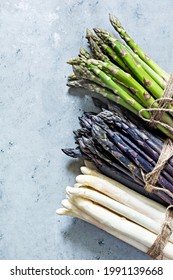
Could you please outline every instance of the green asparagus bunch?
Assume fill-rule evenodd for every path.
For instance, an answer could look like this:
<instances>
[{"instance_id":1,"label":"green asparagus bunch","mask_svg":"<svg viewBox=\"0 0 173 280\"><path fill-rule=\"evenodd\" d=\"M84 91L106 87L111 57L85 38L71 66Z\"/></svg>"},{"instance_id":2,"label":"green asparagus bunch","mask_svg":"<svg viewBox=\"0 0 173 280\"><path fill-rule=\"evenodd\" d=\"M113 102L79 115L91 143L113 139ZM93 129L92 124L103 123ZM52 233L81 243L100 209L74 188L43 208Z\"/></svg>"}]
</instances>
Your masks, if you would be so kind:
<instances>
[{"instance_id":1,"label":"green asparagus bunch","mask_svg":"<svg viewBox=\"0 0 173 280\"><path fill-rule=\"evenodd\" d=\"M73 87L81 87L87 89L92 92L95 92L124 107L149 122L152 118L152 110L160 110L158 99L162 98L165 88L170 77L164 70L145 54L127 33L117 18L110 15L110 21L112 25L126 43L126 45L105 30L98 28L94 28L94 33L87 29L86 37L88 40L92 53L92 55L82 48L80 50L78 58L71 59L67 62L72 65L74 73L69 76L68 86ZM172 115L173 111L173 102L171 100L164 112L160 115L160 119L154 123L154 127L157 128L173 140L173 119Z\"/></svg>"}]
</instances>

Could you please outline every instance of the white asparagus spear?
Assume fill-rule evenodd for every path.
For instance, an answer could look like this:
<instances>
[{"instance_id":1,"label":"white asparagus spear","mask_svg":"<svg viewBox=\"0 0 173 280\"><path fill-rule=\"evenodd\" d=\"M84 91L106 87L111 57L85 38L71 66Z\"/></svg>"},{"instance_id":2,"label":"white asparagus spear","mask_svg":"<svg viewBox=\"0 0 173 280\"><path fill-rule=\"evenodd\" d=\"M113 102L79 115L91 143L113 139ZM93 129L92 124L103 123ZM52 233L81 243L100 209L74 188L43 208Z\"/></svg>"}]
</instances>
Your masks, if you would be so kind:
<instances>
[{"instance_id":1,"label":"white asparagus spear","mask_svg":"<svg viewBox=\"0 0 173 280\"><path fill-rule=\"evenodd\" d=\"M139 212L144 215L148 216L155 220L160 222L161 223L163 222L165 217L165 213L162 213L155 209L149 205L145 205L145 203L140 201L139 199L129 192L127 192L119 187L119 184L115 185L105 180L95 176L89 175L78 175L76 178L77 183L84 184L93 188L97 190L102 193L103 193L112 198L129 207Z\"/></svg>"},{"instance_id":2,"label":"white asparagus spear","mask_svg":"<svg viewBox=\"0 0 173 280\"><path fill-rule=\"evenodd\" d=\"M102 224L76 207L71 203L72 207L70 209L62 208L57 209L56 213L59 215L66 215L81 219L95 226L117 238L140 250L141 251L146 253L148 250L148 248L142 244L138 242L137 242L133 239L129 238L126 236L120 233L116 230L115 229L113 230L105 225L103 224Z\"/></svg>"},{"instance_id":3,"label":"white asparagus spear","mask_svg":"<svg viewBox=\"0 0 173 280\"><path fill-rule=\"evenodd\" d=\"M74 186L75 188L79 188L83 186L87 186L85 184L75 183Z\"/></svg>"},{"instance_id":4,"label":"white asparagus spear","mask_svg":"<svg viewBox=\"0 0 173 280\"><path fill-rule=\"evenodd\" d=\"M118 182L102 174L95 169L95 170L89 168L85 166L82 166L81 169L82 174L85 175L92 175L96 177L100 178L109 182L115 186L118 187L131 195L133 195L133 197L136 197L142 204L143 202L146 208L148 204L151 208L152 206L155 212L155 208L156 209L161 212L161 216L162 218L162 214L165 213L166 209L164 206L156 202L151 199L145 197L137 192L130 189ZM74 186L75 187L77 188L85 186L87 184L81 183L75 183ZM150 208L151 213L153 213Z\"/></svg>"},{"instance_id":5,"label":"white asparagus spear","mask_svg":"<svg viewBox=\"0 0 173 280\"><path fill-rule=\"evenodd\" d=\"M133 209L126 206L111 198L92 189L88 189L87 187L76 188L68 187L67 186L66 191L70 198L71 197L81 197L92 201L97 203L102 206L107 208L112 211L123 216L132 221L157 234L159 234L161 229L162 224L153 220L153 219L142 214ZM169 240L169 241L173 243L173 236L171 236Z\"/></svg>"},{"instance_id":6,"label":"white asparagus spear","mask_svg":"<svg viewBox=\"0 0 173 280\"><path fill-rule=\"evenodd\" d=\"M114 229L130 238L135 240L140 243L141 243L148 248L150 248L154 242L157 236L157 235L132 222L128 220L123 217L123 218L103 207L88 200L82 198L76 197L74 200L76 206L83 211L93 218L100 222L100 223L105 225L114 230ZM173 259L173 244L169 242L168 242L163 250L164 256L167 259Z\"/></svg>"},{"instance_id":7,"label":"white asparagus spear","mask_svg":"<svg viewBox=\"0 0 173 280\"><path fill-rule=\"evenodd\" d=\"M145 203L145 205L148 205L154 208L155 209L159 210L160 212L165 213L165 207L160 204L156 202L151 199L150 199L127 187L120 183L115 180L112 179L101 173L95 169L90 168L85 166L83 166L80 168L82 173L85 175L92 175L107 181L116 186L117 186L128 193L132 194L135 197L141 201Z\"/></svg>"}]
</instances>

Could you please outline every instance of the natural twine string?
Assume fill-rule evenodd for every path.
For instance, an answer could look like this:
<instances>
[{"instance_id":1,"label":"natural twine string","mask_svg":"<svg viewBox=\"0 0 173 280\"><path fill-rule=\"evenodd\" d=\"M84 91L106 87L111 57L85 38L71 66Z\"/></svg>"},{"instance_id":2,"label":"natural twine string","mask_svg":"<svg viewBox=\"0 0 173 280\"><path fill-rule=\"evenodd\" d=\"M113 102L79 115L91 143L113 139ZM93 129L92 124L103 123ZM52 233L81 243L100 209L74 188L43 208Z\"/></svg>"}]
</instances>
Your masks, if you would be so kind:
<instances>
[{"instance_id":1,"label":"natural twine string","mask_svg":"<svg viewBox=\"0 0 173 280\"><path fill-rule=\"evenodd\" d=\"M154 190L160 190L166 193L171 197L173 198L173 193L170 191L164 188L162 188L156 187L157 182L161 172L168 161L173 155L173 142L170 140L172 139L168 139L164 142L163 147L157 162L155 166L152 171L145 175L143 173L143 178L145 185L145 187L144 187L146 191L151 192Z\"/></svg>"},{"instance_id":2,"label":"natural twine string","mask_svg":"<svg viewBox=\"0 0 173 280\"><path fill-rule=\"evenodd\" d=\"M169 113L173 113L173 108L168 108L169 105L173 105L173 98L172 100L173 92L173 74L170 74L170 77L168 81L162 96L161 98L157 99L153 102L149 108L144 108L140 110L138 114L139 114L140 118L142 118L145 122L149 122L152 127L156 128L158 124L159 125L163 125L161 126L167 129L172 133L173 133L173 129L170 125L166 124L161 121L162 117L165 112ZM148 119L144 118L142 114L145 110L146 111L150 113L151 115L150 119ZM159 104L157 108L153 108L153 107L155 103Z\"/></svg>"},{"instance_id":3,"label":"natural twine string","mask_svg":"<svg viewBox=\"0 0 173 280\"><path fill-rule=\"evenodd\" d=\"M169 125L162 122L162 117L165 112L169 113L173 113L173 107L168 109L169 104L173 106L173 74L171 74L163 93L162 98L157 99L153 102L149 108L144 108L139 111L139 115L144 121L149 123L151 127L155 128L159 125L165 128L171 133L173 133L173 127L169 126ZM149 192L156 190L164 192L173 198L173 193L167 189L163 188L156 187L157 182L161 172L168 161L173 155L173 142L169 139L167 139L164 144L160 155L156 165L152 171L146 175L142 173L145 185L145 189ZM155 259L163 259L163 251L173 231L173 210L170 208L173 208L173 205L170 205L167 209L165 215L165 220L162 226L160 234L157 237L153 245L149 249L147 253ZM142 114L145 111L149 112L151 115L150 119L144 118ZM157 108L153 108L155 105L156 102L158 106Z\"/></svg>"},{"instance_id":4,"label":"natural twine string","mask_svg":"<svg viewBox=\"0 0 173 280\"><path fill-rule=\"evenodd\" d=\"M161 232L157 237L155 241L148 251L147 254L151 256L152 258L160 260L163 259L163 251L173 231L173 209L172 211L173 205L170 205L166 210L165 216L165 220L162 226L161 231Z\"/></svg>"},{"instance_id":5,"label":"natural twine string","mask_svg":"<svg viewBox=\"0 0 173 280\"><path fill-rule=\"evenodd\" d=\"M163 188L156 187L157 182L161 172L168 161L173 155L173 142L169 139L167 139L164 143L163 147L158 160L154 168L151 172L146 175L142 173L145 186L144 188L149 192L153 192L151 191L156 190L162 191L166 193L172 198L173 198L173 193L167 189ZM149 249L147 253L153 258L156 259L162 259L163 257L163 250L165 247L173 231L173 210L170 209L173 208L173 205L171 205L167 208L165 216L165 220L162 226L160 234L157 237L155 241L151 247Z\"/></svg>"},{"instance_id":6,"label":"natural twine string","mask_svg":"<svg viewBox=\"0 0 173 280\"><path fill-rule=\"evenodd\" d=\"M173 109L168 108L169 104L173 105L173 98L172 100L173 92L173 74L171 74L163 94L162 98L155 100L153 104L151 104L150 108L140 110L139 115L144 121L149 122L151 126L155 128L159 125L169 130L169 132L173 133L173 128L167 124L161 122L162 117L165 112L173 113ZM167 139L164 144L160 155L156 165L152 171L143 177L144 178L145 188L148 192L152 192L154 190L162 191L168 194L173 199L173 193L167 189L163 188L156 187L157 182L161 172L168 161L173 155L173 142L169 139ZM152 246L149 249L147 253L154 259L163 259L163 251L173 231L173 205L170 205L167 209L165 215L165 219L160 232ZM151 115L151 119L145 119L142 115L143 111L148 111ZM152 108L156 102L158 104L158 108Z\"/></svg>"}]
</instances>

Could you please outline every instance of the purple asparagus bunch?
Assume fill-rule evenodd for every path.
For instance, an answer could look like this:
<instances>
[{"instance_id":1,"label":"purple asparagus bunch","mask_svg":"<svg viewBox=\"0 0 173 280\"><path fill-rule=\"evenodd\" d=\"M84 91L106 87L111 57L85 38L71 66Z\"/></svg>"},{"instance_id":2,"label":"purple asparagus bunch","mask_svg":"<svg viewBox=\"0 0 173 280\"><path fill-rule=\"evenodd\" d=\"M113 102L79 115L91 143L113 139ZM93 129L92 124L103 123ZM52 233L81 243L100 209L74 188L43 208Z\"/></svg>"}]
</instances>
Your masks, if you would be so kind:
<instances>
[{"instance_id":1,"label":"purple asparagus bunch","mask_svg":"<svg viewBox=\"0 0 173 280\"><path fill-rule=\"evenodd\" d=\"M145 191L144 186L144 181L143 176L152 171L158 160L163 144L163 140L155 136L141 125L137 125L131 120L125 116L124 117L120 111L121 110L115 111L104 109L99 113L85 113L79 120L81 128L74 132L75 138L76 148L66 148L62 151L69 156L75 158L81 158L93 162L98 169L99 170L106 175L132 188L145 195L149 196L153 199L168 205L173 203L173 198L161 190L154 190L150 194ZM173 194L173 159L171 158L162 171L158 179L157 186L168 190Z\"/></svg>"}]
</instances>

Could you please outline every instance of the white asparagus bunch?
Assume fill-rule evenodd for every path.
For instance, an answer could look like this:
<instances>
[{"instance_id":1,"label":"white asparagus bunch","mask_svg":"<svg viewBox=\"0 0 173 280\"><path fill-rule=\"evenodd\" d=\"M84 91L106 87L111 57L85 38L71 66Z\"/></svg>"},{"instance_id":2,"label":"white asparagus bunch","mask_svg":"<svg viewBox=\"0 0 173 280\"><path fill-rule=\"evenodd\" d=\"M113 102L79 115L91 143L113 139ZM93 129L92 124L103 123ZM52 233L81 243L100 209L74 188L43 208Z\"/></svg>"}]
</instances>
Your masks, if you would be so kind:
<instances>
[{"instance_id":1,"label":"white asparagus bunch","mask_svg":"<svg viewBox=\"0 0 173 280\"><path fill-rule=\"evenodd\" d=\"M66 187L67 199L62 200L62 207L55 212L60 215L67 215L79 218L94 225L103 230L120 239L146 253L150 247L151 247L160 231L165 218L166 208L153 200L149 199L100 173L97 170L84 166L81 169L82 174L76 177L76 184L72 187ZM171 236L163 251L164 255L164 259L173 259L173 236Z\"/></svg>"}]
</instances>

